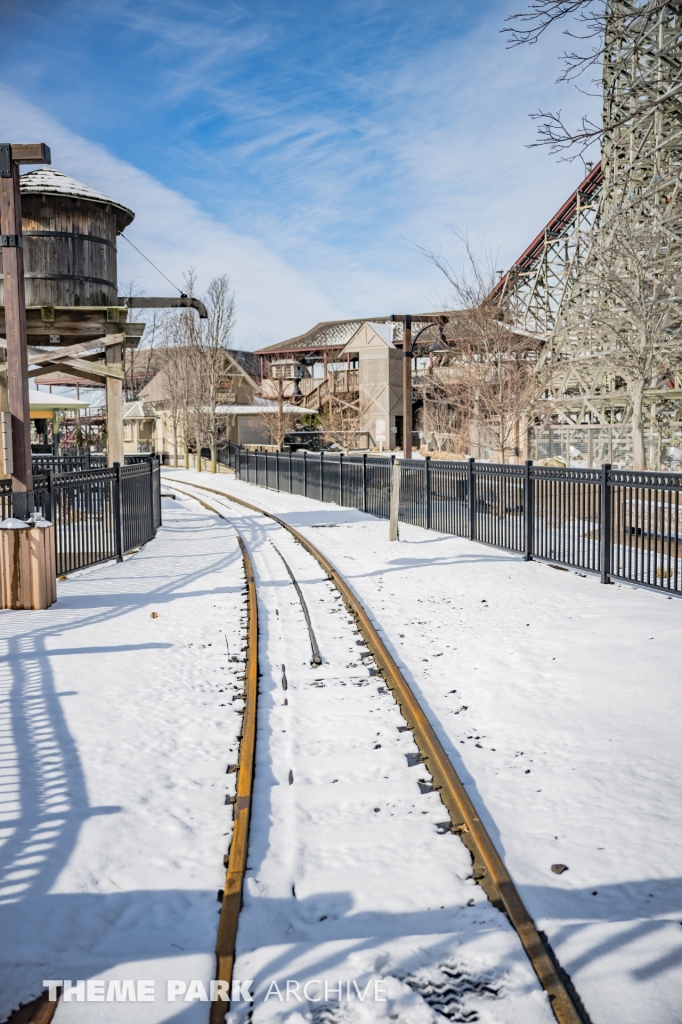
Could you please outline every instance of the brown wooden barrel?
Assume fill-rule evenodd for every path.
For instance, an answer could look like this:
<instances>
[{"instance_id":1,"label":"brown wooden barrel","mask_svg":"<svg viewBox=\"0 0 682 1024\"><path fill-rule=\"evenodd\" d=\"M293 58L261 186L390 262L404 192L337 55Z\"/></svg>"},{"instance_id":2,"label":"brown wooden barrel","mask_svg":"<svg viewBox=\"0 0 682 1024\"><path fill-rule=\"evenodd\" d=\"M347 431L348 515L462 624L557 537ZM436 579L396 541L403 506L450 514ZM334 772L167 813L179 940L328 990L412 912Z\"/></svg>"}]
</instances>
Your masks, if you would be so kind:
<instances>
[{"instance_id":1,"label":"brown wooden barrel","mask_svg":"<svg viewBox=\"0 0 682 1024\"><path fill-rule=\"evenodd\" d=\"M52 168L42 168L21 176L26 302L26 306L115 306L118 302L116 237L134 218L134 212ZM4 287L0 274L0 305L4 305Z\"/></svg>"}]
</instances>

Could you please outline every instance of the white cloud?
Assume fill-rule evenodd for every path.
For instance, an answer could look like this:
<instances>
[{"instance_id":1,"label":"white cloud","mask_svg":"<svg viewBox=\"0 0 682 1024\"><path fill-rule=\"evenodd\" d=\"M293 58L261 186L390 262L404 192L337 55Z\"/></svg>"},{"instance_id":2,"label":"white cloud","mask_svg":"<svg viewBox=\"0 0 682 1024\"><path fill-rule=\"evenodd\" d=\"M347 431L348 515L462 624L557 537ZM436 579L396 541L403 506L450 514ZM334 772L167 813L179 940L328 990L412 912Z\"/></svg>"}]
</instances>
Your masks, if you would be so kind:
<instances>
[{"instance_id":1,"label":"white cloud","mask_svg":"<svg viewBox=\"0 0 682 1024\"><path fill-rule=\"evenodd\" d=\"M555 163L543 150L525 148L535 132L527 111L561 105L570 122L591 102L574 91L554 89L556 43L509 52L498 32L503 12L498 8L482 24L455 38L434 36L426 51L415 48L396 64L393 50L376 52L374 63L325 68L325 75L338 88L332 100L292 88L273 89L271 77L215 82L203 64L179 67L211 93L204 109L217 115L210 147L185 126L174 152L184 173L173 166L174 190L73 131L10 89L0 90L0 134L44 139L52 146L54 165L134 208L137 217L127 234L162 270L179 283L189 265L197 268L200 288L215 274L228 272L235 288L238 314L237 343L253 348L304 331L318 320L443 307L448 301L447 284L411 244L442 249L456 261L458 244L447 228L450 224L488 241L504 268L521 252L581 180L581 167ZM134 279L148 295L170 289L123 241L119 245L119 282ZM196 45L198 35L178 36L178 25L160 17L137 24L136 6L124 4L124 14L150 35L150 45ZM245 50L258 49L264 38L253 29L238 40ZM221 54L227 36L216 30L210 53ZM166 93L161 85L156 100L162 108ZM174 0L172 16L186 0ZM223 123L218 115L223 109L231 116Z\"/></svg>"},{"instance_id":2,"label":"white cloud","mask_svg":"<svg viewBox=\"0 0 682 1024\"><path fill-rule=\"evenodd\" d=\"M199 290L214 276L227 272L235 291L237 306L236 345L253 348L302 332L318 320L342 317L343 313L309 280L259 241L233 232L201 209L187 197L168 188L148 174L117 158L102 146L79 136L8 88L0 87L0 136L17 141L45 141L51 148L53 166L133 209L137 217L125 234L173 281L182 288L182 273L190 267L196 268ZM167 283L123 240L119 240L119 281L121 285L133 280L143 293L157 295L174 294Z\"/></svg>"}]
</instances>

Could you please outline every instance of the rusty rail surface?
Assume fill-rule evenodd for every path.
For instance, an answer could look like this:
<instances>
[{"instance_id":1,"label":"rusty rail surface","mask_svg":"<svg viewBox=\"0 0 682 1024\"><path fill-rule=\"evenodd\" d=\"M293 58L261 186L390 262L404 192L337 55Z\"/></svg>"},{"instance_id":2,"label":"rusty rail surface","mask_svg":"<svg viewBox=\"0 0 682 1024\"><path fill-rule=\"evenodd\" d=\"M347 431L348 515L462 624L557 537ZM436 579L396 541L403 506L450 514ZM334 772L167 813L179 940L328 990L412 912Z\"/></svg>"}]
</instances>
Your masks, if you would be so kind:
<instances>
[{"instance_id":1,"label":"rusty rail surface","mask_svg":"<svg viewBox=\"0 0 682 1024\"><path fill-rule=\"evenodd\" d=\"M276 515L235 496L205 486L192 483L187 485L240 505L269 518L286 530L315 558L343 598L398 704L444 804L450 815L454 832L458 834L472 854L474 877L493 904L505 914L517 933L541 985L548 995L552 1010L559 1024L589 1024L589 1017L569 978L558 963L548 943L540 933L525 906L504 863L477 812L455 768L410 686L377 631L370 617L355 593L329 560L301 533ZM199 499L185 490L186 495Z\"/></svg>"},{"instance_id":2,"label":"rusty rail surface","mask_svg":"<svg viewBox=\"0 0 682 1024\"><path fill-rule=\"evenodd\" d=\"M235 959L237 926L243 898L243 885L247 864L255 759L258 683L258 617L256 588L251 559L242 537L237 532L237 539L242 553L247 590L248 625L247 630L247 650L244 680L244 693L245 705L241 730L239 736L239 751L237 767L236 798L234 802L233 831L229 851L225 858L226 872L216 946L216 980L225 983L230 994ZM210 1024L222 1024L230 1003L229 999L212 1001L210 1011ZM181 491L200 503L211 512L228 521L226 517L194 495Z\"/></svg>"},{"instance_id":3,"label":"rusty rail surface","mask_svg":"<svg viewBox=\"0 0 682 1024\"><path fill-rule=\"evenodd\" d=\"M234 963L238 918L241 909L244 877L246 871L255 761L256 725L258 690L258 618L256 588L251 560L242 538L237 535L243 557L248 599L248 641L244 682L245 706L240 739L233 824L233 833L226 865L226 876L216 946L217 980L226 982L230 992ZM210 1024L223 1024L226 1009L225 1002L211 1002Z\"/></svg>"}]
</instances>

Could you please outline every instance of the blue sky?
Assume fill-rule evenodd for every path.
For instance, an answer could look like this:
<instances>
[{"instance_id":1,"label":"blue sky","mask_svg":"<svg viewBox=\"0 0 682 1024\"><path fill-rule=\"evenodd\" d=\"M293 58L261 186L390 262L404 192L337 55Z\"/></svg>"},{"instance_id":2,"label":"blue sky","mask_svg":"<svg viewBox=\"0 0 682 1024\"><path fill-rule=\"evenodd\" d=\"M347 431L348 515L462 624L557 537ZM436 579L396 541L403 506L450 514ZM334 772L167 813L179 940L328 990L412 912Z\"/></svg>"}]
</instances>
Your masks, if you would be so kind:
<instances>
[{"instance_id":1,"label":"blue sky","mask_svg":"<svg viewBox=\"0 0 682 1024\"><path fill-rule=\"evenodd\" d=\"M175 282L193 265L203 286L216 274L228 272L235 288L238 318L235 343L252 348L304 331L318 320L441 308L449 300L447 285L414 246L440 247L456 261L459 255L449 224L488 241L505 267L526 245L582 178L582 166L561 164L541 150L526 148L536 131L527 114L542 106L560 107L573 119L595 102L555 83L561 40L557 32L532 49L508 51L498 30L523 0L475 4L449 0L327 0L250 0L249 4L214 0L123 0L106 3L78 0L0 0L3 28L3 59L0 75L0 134L10 141L45 141L52 146L54 166L131 206L138 216L126 233ZM166 294L169 287L122 240L119 244L119 279L151 294Z\"/></svg>"}]
</instances>

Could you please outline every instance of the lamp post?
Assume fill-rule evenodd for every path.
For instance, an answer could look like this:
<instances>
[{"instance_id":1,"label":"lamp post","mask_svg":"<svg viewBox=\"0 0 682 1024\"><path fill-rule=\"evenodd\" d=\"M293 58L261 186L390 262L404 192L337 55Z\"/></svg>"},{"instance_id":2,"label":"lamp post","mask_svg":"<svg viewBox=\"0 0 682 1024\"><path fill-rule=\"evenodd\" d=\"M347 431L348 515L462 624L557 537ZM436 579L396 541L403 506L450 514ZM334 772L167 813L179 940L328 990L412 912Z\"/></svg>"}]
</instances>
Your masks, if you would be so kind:
<instances>
[{"instance_id":1,"label":"lamp post","mask_svg":"<svg viewBox=\"0 0 682 1024\"><path fill-rule=\"evenodd\" d=\"M421 334L435 325L440 325L442 335L442 328L448 318L443 315L418 316L419 322L429 321L412 339L412 315L408 315L390 315L390 323L400 322L404 325L403 344L403 371L402 375L403 383L403 459L410 459L412 455L412 362L414 346Z\"/></svg>"},{"instance_id":2,"label":"lamp post","mask_svg":"<svg viewBox=\"0 0 682 1024\"><path fill-rule=\"evenodd\" d=\"M44 143L19 145L6 143L0 145L0 247L2 253L7 355L8 402L12 428L12 451L13 459L12 484L13 516L26 521L33 512L33 485L30 434L30 413L29 402L23 246L19 164L50 164L50 149Z\"/></svg>"}]
</instances>

